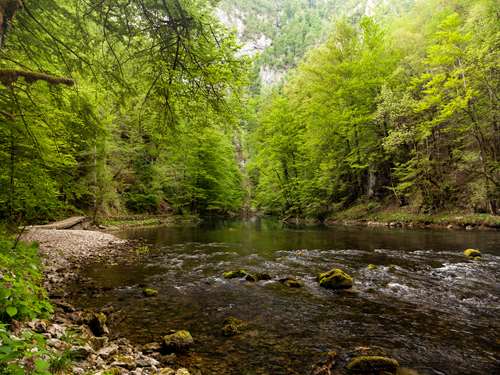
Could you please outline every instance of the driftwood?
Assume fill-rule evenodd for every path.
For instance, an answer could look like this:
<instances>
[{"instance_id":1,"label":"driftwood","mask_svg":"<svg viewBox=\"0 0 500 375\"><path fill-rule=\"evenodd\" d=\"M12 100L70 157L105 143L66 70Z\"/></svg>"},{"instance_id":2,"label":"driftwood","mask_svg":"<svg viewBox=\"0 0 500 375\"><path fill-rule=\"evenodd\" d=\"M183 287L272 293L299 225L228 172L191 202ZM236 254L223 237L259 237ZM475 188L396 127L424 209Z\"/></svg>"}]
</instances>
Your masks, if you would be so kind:
<instances>
[{"instance_id":1,"label":"driftwood","mask_svg":"<svg viewBox=\"0 0 500 375\"><path fill-rule=\"evenodd\" d=\"M74 80L70 78L62 77L55 76L43 73L20 70L8 69L0 69L0 81L3 85L8 86L17 81L21 77L23 77L27 83L32 83L41 80L46 82L50 84L62 84L70 86L74 85Z\"/></svg>"},{"instance_id":2,"label":"driftwood","mask_svg":"<svg viewBox=\"0 0 500 375\"><path fill-rule=\"evenodd\" d=\"M73 217L60 221L44 225L39 225L31 227L32 228L43 229L58 229L60 230L73 228L78 225L83 224L88 221L88 218L84 216L81 216L77 217Z\"/></svg>"}]
</instances>

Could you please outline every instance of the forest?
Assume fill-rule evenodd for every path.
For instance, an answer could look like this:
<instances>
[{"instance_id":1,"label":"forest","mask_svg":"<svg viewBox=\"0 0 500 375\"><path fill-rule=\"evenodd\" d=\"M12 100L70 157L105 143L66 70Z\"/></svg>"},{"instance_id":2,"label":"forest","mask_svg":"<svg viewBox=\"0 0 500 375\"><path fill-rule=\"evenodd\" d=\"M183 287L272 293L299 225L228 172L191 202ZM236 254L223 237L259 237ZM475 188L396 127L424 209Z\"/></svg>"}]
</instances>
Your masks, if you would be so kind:
<instances>
[{"instance_id":1,"label":"forest","mask_svg":"<svg viewBox=\"0 0 500 375\"><path fill-rule=\"evenodd\" d=\"M498 297L500 206L500 131L498 99L500 84L500 11L494 0L0 0L0 375L47 374L280 375L381 375L490 374L498 369Z\"/></svg>"},{"instance_id":2,"label":"forest","mask_svg":"<svg viewBox=\"0 0 500 375\"><path fill-rule=\"evenodd\" d=\"M210 2L158 4L101 1L93 6L82 1L33 1L4 1L2 17L1 79L0 218L14 222L43 222L80 211L97 217L122 213L238 213L243 209L283 216L323 218L362 202L372 207L405 206L414 212L431 214L444 210L497 214L499 205L500 135L498 120L498 17L494 1L424 1L403 11L381 12L371 17L355 14L343 16L320 28L335 7L329 2L308 5L314 10L300 14L301 2L287 4L280 41L262 56L253 57L256 65L272 61L272 66L289 68L279 83L259 89L259 77L253 72L251 58L239 56L237 37L214 17ZM162 22L163 14L170 14L172 22ZM290 50L290 39L300 47Z\"/></svg>"}]
</instances>

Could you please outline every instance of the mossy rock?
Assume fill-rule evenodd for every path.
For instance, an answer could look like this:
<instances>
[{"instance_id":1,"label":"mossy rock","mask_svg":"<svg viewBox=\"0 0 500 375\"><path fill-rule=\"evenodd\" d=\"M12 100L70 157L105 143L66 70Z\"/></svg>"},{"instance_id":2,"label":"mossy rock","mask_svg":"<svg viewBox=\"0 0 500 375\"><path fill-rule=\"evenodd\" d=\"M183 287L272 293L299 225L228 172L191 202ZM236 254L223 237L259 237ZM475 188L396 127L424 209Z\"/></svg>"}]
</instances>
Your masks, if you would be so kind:
<instances>
[{"instance_id":1,"label":"mossy rock","mask_svg":"<svg viewBox=\"0 0 500 375\"><path fill-rule=\"evenodd\" d=\"M259 281L267 281L272 279L272 278L269 274L265 273L256 273L255 276L258 282Z\"/></svg>"},{"instance_id":2,"label":"mossy rock","mask_svg":"<svg viewBox=\"0 0 500 375\"><path fill-rule=\"evenodd\" d=\"M399 364L397 360L391 358L380 356L359 356L353 358L346 366L347 370L351 373L360 374L377 374L379 373L396 374L399 367Z\"/></svg>"},{"instance_id":3,"label":"mossy rock","mask_svg":"<svg viewBox=\"0 0 500 375\"><path fill-rule=\"evenodd\" d=\"M88 326L92 332L95 336L102 336L107 335L109 334L109 330L106 325L107 319L106 315L103 313L93 313L88 317L87 324Z\"/></svg>"},{"instance_id":4,"label":"mossy rock","mask_svg":"<svg viewBox=\"0 0 500 375\"><path fill-rule=\"evenodd\" d=\"M240 270L224 272L223 274L224 278L228 279L241 278L245 278L245 277L250 274L245 270L244 269L240 269Z\"/></svg>"},{"instance_id":5,"label":"mossy rock","mask_svg":"<svg viewBox=\"0 0 500 375\"><path fill-rule=\"evenodd\" d=\"M223 335L228 337L233 336L234 336L241 333L241 330L244 326L244 322L234 317L229 317L224 320L222 330Z\"/></svg>"},{"instance_id":6,"label":"mossy rock","mask_svg":"<svg viewBox=\"0 0 500 375\"><path fill-rule=\"evenodd\" d=\"M319 274L317 279L322 287L329 289L350 289L353 285L353 278L349 275L340 269L333 269L327 272Z\"/></svg>"},{"instance_id":7,"label":"mossy rock","mask_svg":"<svg viewBox=\"0 0 500 375\"><path fill-rule=\"evenodd\" d=\"M370 264L366 267L370 270L374 270L378 268L377 265L373 264Z\"/></svg>"},{"instance_id":8,"label":"mossy rock","mask_svg":"<svg viewBox=\"0 0 500 375\"><path fill-rule=\"evenodd\" d=\"M465 256L471 259L480 259L481 257L481 253L479 250L475 249L467 249L463 252Z\"/></svg>"},{"instance_id":9,"label":"mossy rock","mask_svg":"<svg viewBox=\"0 0 500 375\"><path fill-rule=\"evenodd\" d=\"M163 345L166 350L170 352L182 352L188 350L194 344L194 340L189 331L185 330L181 330L174 333L167 335L163 337Z\"/></svg>"},{"instance_id":10,"label":"mossy rock","mask_svg":"<svg viewBox=\"0 0 500 375\"><path fill-rule=\"evenodd\" d=\"M144 288L143 291L144 296L149 297L157 296L159 291L153 288Z\"/></svg>"},{"instance_id":11,"label":"mossy rock","mask_svg":"<svg viewBox=\"0 0 500 375\"><path fill-rule=\"evenodd\" d=\"M290 288L299 288L303 286L303 283L292 277L289 277L278 280L281 281L279 282Z\"/></svg>"},{"instance_id":12,"label":"mossy rock","mask_svg":"<svg viewBox=\"0 0 500 375\"><path fill-rule=\"evenodd\" d=\"M246 277L245 275L245 280L251 282L257 282L258 280L259 279L255 276L251 274L247 273Z\"/></svg>"}]
</instances>

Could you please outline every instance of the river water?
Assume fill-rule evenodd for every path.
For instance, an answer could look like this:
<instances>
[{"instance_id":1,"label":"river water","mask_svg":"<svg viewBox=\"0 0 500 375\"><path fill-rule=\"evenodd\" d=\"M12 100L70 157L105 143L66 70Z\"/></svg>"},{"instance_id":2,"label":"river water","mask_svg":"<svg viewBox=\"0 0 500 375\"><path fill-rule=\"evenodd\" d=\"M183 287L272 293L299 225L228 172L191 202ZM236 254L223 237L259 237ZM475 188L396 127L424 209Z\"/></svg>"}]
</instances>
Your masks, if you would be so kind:
<instances>
[{"instance_id":1,"label":"river water","mask_svg":"<svg viewBox=\"0 0 500 375\"><path fill-rule=\"evenodd\" d=\"M198 227L162 227L131 229L118 234L124 238L145 240L150 249L131 262L126 260L112 264L89 264L83 271L84 276L102 288L98 292L80 291L74 300L80 306L101 308L111 304L120 314L121 319L113 320L110 328L114 334L128 337L139 344L157 341L170 330L188 329L196 340L192 352L178 357L180 362L205 374L235 375L266 374L278 375L309 374L312 366L325 352L347 353L357 347L380 347L406 367L413 369L419 374L474 375L500 374L500 285L500 232L433 231L354 227L307 228L287 227L270 219L249 221L207 222ZM315 279L316 274L335 267L343 269L355 278L353 291L337 292L320 288ZM277 279L292 276L303 282L303 288L291 289L275 280L252 283L240 279L224 280L222 272L241 268L269 274ZM231 315L248 323L242 334L232 337L223 336L221 330L223 320ZM483 256L481 261L470 261L463 256L463 250L470 247L481 249ZM145 286L159 289L158 297L144 298L141 291ZM377 268L369 269L367 264L376 264Z\"/></svg>"}]
</instances>

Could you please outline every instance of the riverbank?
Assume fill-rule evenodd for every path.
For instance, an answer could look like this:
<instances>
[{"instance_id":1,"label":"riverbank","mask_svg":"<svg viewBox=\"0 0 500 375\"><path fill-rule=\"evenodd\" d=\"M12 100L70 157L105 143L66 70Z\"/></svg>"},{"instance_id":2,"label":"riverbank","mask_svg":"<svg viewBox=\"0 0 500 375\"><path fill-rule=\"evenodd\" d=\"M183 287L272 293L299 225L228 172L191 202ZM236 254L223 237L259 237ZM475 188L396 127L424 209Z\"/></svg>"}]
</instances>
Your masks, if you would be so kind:
<instances>
[{"instance_id":1,"label":"riverbank","mask_svg":"<svg viewBox=\"0 0 500 375\"><path fill-rule=\"evenodd\" d=\"M455 212L444 212L433 214L421 214L415 213L408 209L400 208L387 208L381 209L377 207L373 208L369 205L365 204L360 204L330 216L323 222L327 225L335 225L337 224L350 225L380 226L431 229L472 230L500 230L500 216L487 214L475 214Z\"/></svg>"},{"instance_id":2,"label":"riverbank","mask_svg":"<svg viewBox=\"0 0 500 375\"><path fill-rule=\"evenodd\" d=\"M124 241L111 234L87 230L57 230L39 227L30 229L22 235L17 251L21 257L26 249L31 249L31 261L12 277L19 279L23 278L24 273L31 273L29 267L41 262L36 280L39 290L33 297L36 301L30 303L47 306L43 314L35 313L22 316L11 309L6 311L13 316L1 319L5 324L0 333L0 341L7 346L27 338L36 343L23 346L15 355L4 358L7 374L20 369L26 374L34 363L39 363L36 374L98 374L102 375L119 374L150 374L189 375L188 371L183 368L176 369L175 355L168 358L170 367L163 367L160 350L160 344L150 346L146 349L132 345L127 338L118 336L109 331L107 322L115 317L112 306L98 311L77 309L66 301L69 283L79 284L79 269L90 262L112 263L119 257L132 258L137 255L136 249L141 245L136 241ZM12 288L11 283L0 285L0 291L4 294ZM13 242L9 242L2 254L6 259L10 257L8 248ZM26 296L20 295L17 302L21 305ZM36 245L27 245L31 243L38 243L38 250ZM43 268L43 284L41 273Z\"/></svg>"}]
</instances>

